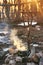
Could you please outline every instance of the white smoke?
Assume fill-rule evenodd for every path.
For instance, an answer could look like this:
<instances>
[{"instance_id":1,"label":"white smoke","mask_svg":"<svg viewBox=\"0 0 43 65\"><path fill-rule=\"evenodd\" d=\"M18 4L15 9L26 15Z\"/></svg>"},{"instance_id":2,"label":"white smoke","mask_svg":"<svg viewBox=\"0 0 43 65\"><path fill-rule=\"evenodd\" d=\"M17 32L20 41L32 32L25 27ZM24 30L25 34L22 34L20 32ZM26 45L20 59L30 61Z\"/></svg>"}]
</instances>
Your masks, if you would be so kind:
<instances>
[{"instance_id":1,"label":"white smoke","mask_svg":"<svg viewBox=\"0 0 43 65\"><path fill-rule=\"evenodd\" d=\"M12 42L13 40L14 44L13 42L14 46L16 46L17 49L23 51L27 50L27 46L23 43L21 39L18 38L17 33L18 30L14 28L15 29L11 30L10 38Z\"/></svg>"}]
</instances>

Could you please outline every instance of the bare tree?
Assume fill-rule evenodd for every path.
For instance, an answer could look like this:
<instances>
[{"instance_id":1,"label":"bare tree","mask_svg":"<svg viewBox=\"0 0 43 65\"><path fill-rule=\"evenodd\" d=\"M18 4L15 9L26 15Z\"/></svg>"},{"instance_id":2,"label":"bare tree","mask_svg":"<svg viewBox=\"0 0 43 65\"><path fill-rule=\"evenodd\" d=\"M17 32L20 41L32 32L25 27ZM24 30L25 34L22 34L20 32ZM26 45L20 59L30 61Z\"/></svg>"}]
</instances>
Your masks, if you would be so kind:
<instances>
[{"instance_id":1,"label":"bare tree","mask_svg":"<svg viewBox=\"0 0 43 65\"><path fill-rule=\"evenodd\" d=\"M9 16L10 10L10 6L7 6L7 0L3 0L3 4L6 6L3 6L3 10L5 7L5 13L8 19L11 18ZM8 4L9 4L9 3L8 2Z\"/></svg>"}]
</instances>

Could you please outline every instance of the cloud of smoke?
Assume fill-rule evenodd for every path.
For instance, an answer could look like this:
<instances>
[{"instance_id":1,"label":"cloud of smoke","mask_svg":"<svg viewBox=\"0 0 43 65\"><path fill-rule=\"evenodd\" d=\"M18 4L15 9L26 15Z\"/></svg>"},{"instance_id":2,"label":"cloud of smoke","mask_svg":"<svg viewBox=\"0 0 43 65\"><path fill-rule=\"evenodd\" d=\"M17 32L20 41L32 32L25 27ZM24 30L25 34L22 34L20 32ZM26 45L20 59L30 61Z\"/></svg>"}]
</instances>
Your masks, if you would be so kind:
<instances>
[{"instance_id":1,"label":"cloud of smoke","mask_svg":"<svg viewBox=\"0 0 43 65\"><path fill-rule=\"evenodd\" d=\"M18 38L17 33L18 30L14 28L15 29L11 30L10 38L12 42L13 40L13 45L16 46L17 49L21 51L23 51L27 50L27 46L23 43L21 39Z\"/></svg>"}]
</instances>

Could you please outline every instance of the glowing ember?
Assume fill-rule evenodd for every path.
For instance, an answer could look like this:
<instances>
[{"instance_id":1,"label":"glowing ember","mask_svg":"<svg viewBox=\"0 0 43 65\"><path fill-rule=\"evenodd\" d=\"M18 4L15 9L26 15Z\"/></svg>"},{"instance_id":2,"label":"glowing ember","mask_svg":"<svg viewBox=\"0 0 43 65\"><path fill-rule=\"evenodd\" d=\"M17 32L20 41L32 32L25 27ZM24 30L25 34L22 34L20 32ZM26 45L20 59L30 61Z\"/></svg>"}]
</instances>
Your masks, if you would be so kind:
<instances>
[{"instance_id":1,"label":"glowing ember","mask_svg":"<svg viewBox=\"0 0 43 65\"><path fill-rule=\"evenodd\" d=\"M27 45L24 44L26 43L23 43L21 39L19 39L17 35L15 34L17 34L17 30L16 29L12 29L14 30L11 30L11 34L10 37L11 41L15 42L13 43L15 47L16 46L17 49L23 51L27 50Z\"/></svg>"}]
</instances>

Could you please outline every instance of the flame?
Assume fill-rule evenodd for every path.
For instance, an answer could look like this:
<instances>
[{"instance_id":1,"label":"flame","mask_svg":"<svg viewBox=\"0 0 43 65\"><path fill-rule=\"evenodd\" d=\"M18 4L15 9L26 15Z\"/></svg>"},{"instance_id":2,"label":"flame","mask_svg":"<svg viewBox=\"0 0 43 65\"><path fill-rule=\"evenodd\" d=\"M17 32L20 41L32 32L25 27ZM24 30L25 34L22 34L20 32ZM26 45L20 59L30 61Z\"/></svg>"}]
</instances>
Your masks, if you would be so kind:
<instances>
[{"instance_id":1,"label":"flame","mask_svg":"<svg viewBox=\"0 0 43 65\"><path fill-rule=\"evenodd\" d=\"M1 5L3 2L3 0L0 0Z\"/></svg>"},{"instance_id":2,"label":"flame","mask_svg":"<svg viewBox=\"0 0 43 65\"><path fill-rule=\"evenodd\" d=\"M13 43L15 47L16 46L17 49L21 51L23 51L27 50L27 46L23 43L21 39L19 39L17 35L15 34L17 34L17 30L16 29L12 29L14 30L11 30L11 34L10 37L11 41L15 42Z\"/></svg>"},{"instance_id":3,"label":"flame","mask_svg":"<svg viewBox=\"0 0 43 65\"><path fill-rule=\"evenodd\" d=\"M32 2L32 0L27 0L28 2Z\"/></svg>"},{"instance_id":4,"label":"flame","mask_svg":"<svg viewBox=\"0 0 43 65\"><path fill-rule=\"evenodd\" d=\"M35 5L34 6L36 5L36 8L37 8L37 12L40 12L43 18L43 10L42 9L43 9L43 7L41 7L41 3L39 2L40 0L21 0L21 3L24 3L24 2L29 2L29 4L27 4L28 5L28 9L29 11L33 11L31 10L31 5L32 3L34 4L35 3ZM10 7L10 13L14 13L15 12L14 10L15 10L15 6L12 6ZM17 0L7 0L7 3L14 4L14 1L17 1ZM2 6L0 6L0 13L1 13L3 8ZM3 4L3 0L0 0L0 4ZM18 12L18 6L16 6L16 12ZM5 14L5 8L3 12L4 12L4 15L6 17L6 14ZM24 10L26 8L26 5L25 5ZM1 14L2 17L4 16ZM21 17L22 17L22 14L21 14ZM20 7L22 9L22 7ZM9 14L12 15L12 14ZM34 7L33 8L34 9ZM17 2L16 2L17 3ZM21 10L20 11L21 11ZM35 11L35 10L34 10ZM15 13L16 14L16 13ZM15 16L15 15L14 15Z\"/></svg>"},{"instance_id":5,"label":"flame","mask_svg":"<svg viewBox=\"0 0 43 65\"><path fill-rule=\"evenodd\" d=\"M39 6L38 0L23 0L23 2L35 2L37 6L38 11L40 7ZM14 0L7 0L8 3L14 4ZM0 0L1 5L3 2L3 0ZM14 10L14 6L12 6L13 11ZM22 1L21 0L21 2L22 2Z\"/></svg>"},{"instance_id":6,"label":"flame","mask_svg":"<svg viewBox=\"0 0 43 65\"><path fill-rule=\"evenodd\" d=\"M39 11L39 5L38 0L34 0L36 4L37 8L37 11Z\"/></svg>"}]
</instances>

